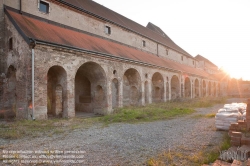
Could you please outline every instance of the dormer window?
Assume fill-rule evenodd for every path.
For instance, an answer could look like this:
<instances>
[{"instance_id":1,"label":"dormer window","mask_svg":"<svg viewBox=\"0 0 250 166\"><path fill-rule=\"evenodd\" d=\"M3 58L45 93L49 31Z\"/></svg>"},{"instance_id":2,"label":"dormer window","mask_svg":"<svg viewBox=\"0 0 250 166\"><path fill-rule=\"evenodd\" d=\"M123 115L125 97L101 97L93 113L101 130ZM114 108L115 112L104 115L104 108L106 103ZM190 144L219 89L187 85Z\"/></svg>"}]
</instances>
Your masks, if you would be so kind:
<instances>
[{"instance_id":1,"label":"dormer window","mask_svg":"<svg viewBox=\"0 0 250 166\"><path fill-rule=\"evenodd\" d=\"M144 39L142 42L143 47L146 47L146 41Z\"/></svg>"},{"instance_id":2,"label":"dormer window","mask_svg":"<svg viewBox=\"0 0 250 166\"><path fill-rule=\"evenodd\" d=\"M109 35L111 34L111 28L109 26L105 26L105 33Z\"/></svg>"},{"instance_id":3,"label":"dormer window","mask_svg":"<svg viewBox=\"0 0 250 166\"><path fill-rule=\"evenodd\" d=\"M44 13L49 13L49 3L45 1L40 0L39 5L39 10Z\"/></svg>"}]
</instances>

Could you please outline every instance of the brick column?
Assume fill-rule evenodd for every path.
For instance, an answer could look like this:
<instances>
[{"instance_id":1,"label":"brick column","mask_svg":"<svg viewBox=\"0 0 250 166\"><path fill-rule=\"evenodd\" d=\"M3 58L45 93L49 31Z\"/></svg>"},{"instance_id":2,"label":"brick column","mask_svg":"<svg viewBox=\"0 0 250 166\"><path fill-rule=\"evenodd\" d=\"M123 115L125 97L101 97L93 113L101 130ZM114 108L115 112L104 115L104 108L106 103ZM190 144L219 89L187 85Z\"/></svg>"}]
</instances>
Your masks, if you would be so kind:
<instances>
[{"instance_id":1,"label":"brick column","mask_svg":"<svg viewBox=\"0 0 250 166\"><path fill-rule=\"evenodd\" d=\"M246 115L247 128L249 129L250 127L250 99L248 99L247 102Z\"/></svg>"}]
</instances>

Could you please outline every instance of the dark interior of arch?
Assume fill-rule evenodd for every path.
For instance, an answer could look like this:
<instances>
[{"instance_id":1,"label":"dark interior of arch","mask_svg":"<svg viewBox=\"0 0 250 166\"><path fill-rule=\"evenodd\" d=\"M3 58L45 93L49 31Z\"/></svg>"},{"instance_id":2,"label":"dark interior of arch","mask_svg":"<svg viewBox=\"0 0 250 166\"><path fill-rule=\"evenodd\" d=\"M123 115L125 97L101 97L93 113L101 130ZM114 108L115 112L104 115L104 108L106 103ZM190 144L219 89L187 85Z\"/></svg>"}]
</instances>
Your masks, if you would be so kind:
<instances>
[{"instance_id":1,"label":"dark interior of arch","mask_svg":"<svg viewBox=\"0 0 250 166\"><path fill-rule=\"evenodd\" d=\"M161 74L157 72L157 73L154 74L152 78L152 98L153 102L163 102L164 96L164 83L163 78Z\"/></svg>"},{"instance_id":2,"label":"dark interior of arch","mask_svg":"<svg viewBox=\"0 0 250 166\"><path fill-rule=\"evenodd\" d=\"M49 117L51 116L62 117L66 110L67 110L66 106L67 108L67 78L65 70L62 67L58 66L54 66L50 68L47 75L48 82L47 83L47 112Z\"/></svg>"},{"instance_id":3,"label":"dark interior of arch","mask_svg":"<svg viewBox=\"0 0 250 166\"><path fill-rule=\"evenodd\" d=\"M171 99L175 99L180 98L180 83L178 77L174 75L171 80Z\"/></svg>"},{"instance_id":4,"label":"dark interior of arch","mask_svg":"<svg viewBox=\"0 0 250 166\"><path fill-rule=\"evenodd\" d=\"M185 87L184 91L185 89L185 97L187 98L191 98L191 83L189 78L187 76L185 79L185 84L184 82Z\"/></svg>"},{"instance_id":5,"label":"dark interior of arch","mask_svg":"<svg viewBox=\"0 0 250 166\"><path fill-rule=\"evenodd\" d=\"M106 109L107 96L106 95L106 78L105 73L101 66L96 63L92 62L88 62L88 63L83 64L78 70L75 77L75 109L76 113L82 113L80 112L90 113L94 113L103 114L103 109Z\"/></svg>"},{"instance_id":6,"label":"dark interior of arch","mask_svg":"<svg viewBox=\"0 0 250 166\"><path fill-rule=\"evenodd\" d=\"M16 95L16 89L17 85L16 74L16 69L15 67L11 65L8 69L6 75L6 82L3 82L2 86L3 86L1 90L2 90L1 94L3 94L3 100L1 104L0 103L0 107L2 103L2 107L0 111L0 118L5 118L10 119L15 118L17 113L16 104L17 100Z\"/></svg>"},{"instance_id":7,"label":"dark interior of arch","mask_svg":"<svg viewBox=\"0 0 250 166\"><path fill-rule=\"evenodd\" d=\"M134 69L128 69L123 76L123 105L125 106L134 105L132 106L139 105L140 105L141 95L141 88L140 81L141 83L139 72Z\"/></svg>"}]
</instances>

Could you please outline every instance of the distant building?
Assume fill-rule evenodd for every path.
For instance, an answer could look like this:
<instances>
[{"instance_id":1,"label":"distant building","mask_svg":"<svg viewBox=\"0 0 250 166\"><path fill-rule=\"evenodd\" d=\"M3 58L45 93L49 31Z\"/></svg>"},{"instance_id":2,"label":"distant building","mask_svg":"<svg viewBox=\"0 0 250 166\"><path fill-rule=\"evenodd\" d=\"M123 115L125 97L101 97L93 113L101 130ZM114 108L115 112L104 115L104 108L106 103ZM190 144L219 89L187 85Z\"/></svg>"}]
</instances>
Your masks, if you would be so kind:
<instances>
[{"instance_id":1,"label":"distant building","mask_svg":"<svg viewBox=\"0 0 250 166\"><path fill-rule=\"evenodd\" d=\"M88 112L102 114L112 113L115 108L132 105L143 105L155 102L163 102L179 98L193 98L226 95L226 81L221 81L216 74L216 66L199 55L195 58L176 44L158 27L150 23L145 27L91 0L11 0L6 1L0 0L0 43L1 47L0 54L0 86L0 110L4 110L10 116L28 119L32 117L38 119L45 119L51 116L73 117L82 112ZM34 77L32 73L34 69Z\"/></svg>"}]
</instances>

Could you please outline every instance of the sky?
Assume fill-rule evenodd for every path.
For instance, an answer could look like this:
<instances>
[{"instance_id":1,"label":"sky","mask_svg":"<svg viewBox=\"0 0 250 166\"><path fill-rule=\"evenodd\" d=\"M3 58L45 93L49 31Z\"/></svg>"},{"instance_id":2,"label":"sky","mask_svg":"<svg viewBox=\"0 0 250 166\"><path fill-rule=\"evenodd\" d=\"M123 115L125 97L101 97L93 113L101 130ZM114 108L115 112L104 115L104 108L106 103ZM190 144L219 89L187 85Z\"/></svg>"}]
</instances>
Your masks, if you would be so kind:
<instances>
[{"instance_id":1,"label":"sky","mask_svg":"<svg viewBox=\"0 0 250 166\"><path fill-rule=\"evenodd\" d=\"M98 3L144 26L146 26L148 22L151 22L159 27L178 45L194 57L199 54L208 59L220 68L222 68L228 72L233 78L241 78L244 80L250 80L250 0L156 0L152 1L138 0L128 0L124 1L118 0L93 0Z\"/></svg>"}]
</instances>

